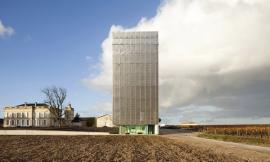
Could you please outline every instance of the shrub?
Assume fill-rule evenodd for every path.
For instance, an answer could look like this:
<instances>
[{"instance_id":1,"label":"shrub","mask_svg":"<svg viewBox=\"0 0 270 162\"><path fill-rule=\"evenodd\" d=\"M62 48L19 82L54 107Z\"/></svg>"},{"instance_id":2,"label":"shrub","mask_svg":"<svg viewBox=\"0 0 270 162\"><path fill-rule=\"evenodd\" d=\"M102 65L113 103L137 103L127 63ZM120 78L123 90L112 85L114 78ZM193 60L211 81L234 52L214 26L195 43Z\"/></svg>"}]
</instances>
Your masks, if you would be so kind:
<instances>
[{"instance_id":1,"label":"shrub","mask_svg":"<svg viewBox=\"0 0 270 162\"><path fill-rule=\"evenodd\" d=\"M89 118L86 123L87 127L95 127L96 125L96 118Z\"/></svg>"}]
</instances>

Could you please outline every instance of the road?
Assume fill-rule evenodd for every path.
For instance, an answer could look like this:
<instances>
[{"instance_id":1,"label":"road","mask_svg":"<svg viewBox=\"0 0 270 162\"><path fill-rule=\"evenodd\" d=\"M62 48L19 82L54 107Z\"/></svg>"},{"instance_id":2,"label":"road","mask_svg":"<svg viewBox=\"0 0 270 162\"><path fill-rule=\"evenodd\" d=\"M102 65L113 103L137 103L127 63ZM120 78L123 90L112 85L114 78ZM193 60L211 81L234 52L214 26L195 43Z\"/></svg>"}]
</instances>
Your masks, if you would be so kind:
<instances>
[{"instance_id":1,"label":"road","mask_svg":"<svg viewBox=\"0 0 270 162\"><path fill-rule=\"evenodd\" d=\"M270 162L270 147L264 147L245 144L236 143L230 142L226 142L209 139L207 139L201 138L196 136L196 133L189 132L178 129L164 129L162 130L161 131L161 135L167 138L173 139L183 143L189 144L189 145L200 148L213 150L215 152L219 153L223 153L241 158L241 159L249 161L263 161Z\"/></svg>"}]
</instances>

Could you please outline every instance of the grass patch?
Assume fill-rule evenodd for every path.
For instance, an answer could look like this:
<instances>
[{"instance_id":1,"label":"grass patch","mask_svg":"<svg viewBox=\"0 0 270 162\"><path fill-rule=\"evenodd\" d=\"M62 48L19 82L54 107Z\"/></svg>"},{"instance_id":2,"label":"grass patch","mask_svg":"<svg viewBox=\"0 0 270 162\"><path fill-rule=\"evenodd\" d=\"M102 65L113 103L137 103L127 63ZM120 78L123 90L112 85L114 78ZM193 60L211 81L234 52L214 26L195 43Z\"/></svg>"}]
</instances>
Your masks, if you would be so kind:
<instances>
[{"instance_id":1,"label":"grass patch","mask_svg":"<svg viewBox=\"0 0 270 162\"><path fill-rule=\"evenodd\" d=\"M265 146L270 147L270 139L264 139L252 137L243 137L228 135L218 135L205 133L201 133L197 135L199 136L198 137L206 138L210 139L214 139L216 140L232 142L248 144L254 145Z\"/></svg>"}]
</instances>

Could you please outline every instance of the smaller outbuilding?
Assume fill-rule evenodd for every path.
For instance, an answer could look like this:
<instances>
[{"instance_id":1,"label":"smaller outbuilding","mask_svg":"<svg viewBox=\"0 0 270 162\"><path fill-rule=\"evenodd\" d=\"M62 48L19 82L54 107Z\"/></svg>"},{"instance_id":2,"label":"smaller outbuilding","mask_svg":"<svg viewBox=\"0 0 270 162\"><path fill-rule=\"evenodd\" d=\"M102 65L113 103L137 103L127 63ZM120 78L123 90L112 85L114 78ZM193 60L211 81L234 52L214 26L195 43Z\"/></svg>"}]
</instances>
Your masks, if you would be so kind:
<instances>
[{"instance_id":1,"label":"smaller outbuilding","mask_svg":"<svg viewBox=\"0 0 270 162\"><path fill-rule=\"evenodd\" d=\"M103 115L96 118L96 126L99 127L113 127L114 126L112 120L112 115L108 114L104 115Z\"/></svg>"},{"instance_id":2,"label":"smaller outbuilding","mask_svg":"<svg viewBox=\"0 0 270 162\"><path fill-rule=\"evenodd\" d=\"M80 117L77 113L75 117L72 121L72 126L83 127L114 127L113 123L112 122L112 115L108 114L97 117Z\"/></svg>"},{"instance_id":3,"label":"smaller outbuilding","mask_svg":"<svg viewBox=\"0 0 270 162\"><path fill-rule=\"evenodd\" d=\"M96 118L94 117L79 117L79 116L77 113L76 115L72 121L71 124L72 122L72 126L79 127L96 127Z\"/></svg>"}]
</instances>

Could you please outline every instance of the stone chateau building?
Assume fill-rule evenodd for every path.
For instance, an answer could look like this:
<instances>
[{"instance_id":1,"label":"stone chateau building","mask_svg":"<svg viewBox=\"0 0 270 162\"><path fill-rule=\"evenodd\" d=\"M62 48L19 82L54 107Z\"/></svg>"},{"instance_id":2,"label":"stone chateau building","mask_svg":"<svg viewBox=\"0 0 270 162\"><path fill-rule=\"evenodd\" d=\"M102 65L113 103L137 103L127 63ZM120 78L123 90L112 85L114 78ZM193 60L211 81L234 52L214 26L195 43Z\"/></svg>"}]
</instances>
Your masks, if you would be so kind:
<instances>
[{"instance_id":1,"label":"stone chateau building","mask_svg":"<svg viewBox=\"0 0 270 162\"><path fill-rule=\"evenodd\" d=\"M3 126L6 127L31 127L29 126L36 127L47 127L58 126L58 122L55 120L54 115L50 112L49 105L48 105L44 103L27 103L19 105L12 107L5 107L4 110L4 121ZM74 117L74 108L71 107L70 103L65 109L65 115L63 124L68 125L70 124Z\"/></svg>"}]
</instances>

